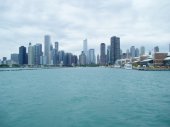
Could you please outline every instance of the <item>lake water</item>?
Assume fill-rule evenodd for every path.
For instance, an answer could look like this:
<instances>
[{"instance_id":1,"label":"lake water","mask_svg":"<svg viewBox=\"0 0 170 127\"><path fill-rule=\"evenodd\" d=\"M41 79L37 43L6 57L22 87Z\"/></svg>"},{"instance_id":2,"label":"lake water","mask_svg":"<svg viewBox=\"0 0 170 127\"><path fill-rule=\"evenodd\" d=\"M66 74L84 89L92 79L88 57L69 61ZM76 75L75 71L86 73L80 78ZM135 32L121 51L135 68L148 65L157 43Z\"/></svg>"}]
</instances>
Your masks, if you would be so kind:
<instances>
[{"instance_id":1,"label":"lake water","mask_svg":"<svg viewBox=\"0 0 170 127\"><path fill-rule=\"evenodd\" d=\"M31 70L5 72L0 72L0 127L170 127L170 71L163 72L139 71L108 68L62 68L60 69L53 69Z\"/></svg>"}]
</instances>

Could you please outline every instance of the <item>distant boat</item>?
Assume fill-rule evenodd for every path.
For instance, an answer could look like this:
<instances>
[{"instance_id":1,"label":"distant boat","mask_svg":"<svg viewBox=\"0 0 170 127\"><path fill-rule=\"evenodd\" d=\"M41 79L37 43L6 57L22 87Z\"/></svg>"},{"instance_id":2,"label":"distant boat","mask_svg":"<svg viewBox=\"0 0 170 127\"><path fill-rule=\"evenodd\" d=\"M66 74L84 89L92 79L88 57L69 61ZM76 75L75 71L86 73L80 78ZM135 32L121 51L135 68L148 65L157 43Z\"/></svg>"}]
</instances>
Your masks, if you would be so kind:
<instances>
[{"instance_id":1,"label":"distant boat","mask_svg":"<svg viewBox=\"0 0 170 127\"><path fill-rule=\"evenodd\" d=\"M132 68L132 64L128 63L124 65L124 68L128 70L131 70Z\"/></svg>"}]
</instances>

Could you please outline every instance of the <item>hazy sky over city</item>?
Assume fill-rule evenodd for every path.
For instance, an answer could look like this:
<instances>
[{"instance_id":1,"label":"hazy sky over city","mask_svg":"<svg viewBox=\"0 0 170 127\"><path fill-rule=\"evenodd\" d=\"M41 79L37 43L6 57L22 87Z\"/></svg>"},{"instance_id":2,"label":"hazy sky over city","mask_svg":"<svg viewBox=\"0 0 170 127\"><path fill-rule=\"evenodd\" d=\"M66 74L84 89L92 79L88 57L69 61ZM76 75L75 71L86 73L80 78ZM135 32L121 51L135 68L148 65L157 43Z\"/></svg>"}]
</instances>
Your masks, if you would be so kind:
<instances>
[{"instance_id":1,"label":"hazy sky over city","mask_svg":"<svg viewBox=\"0 0 170 127\"><path fill-rule=\"evenodd\" d=\"M33 44L40 43L44 44L44 35L48 33L51 37L52 42L59 41L60 49L70 52L78 54L82 51L82 43L83 39L88 38L88 48L94 48L97 52L99 49L99 45L103 42L110 45L110 36L119 36L121 40L121 47L124 51L128 48L133 45L137 47L144 45L148 50L152 50L154 46L159 46L161 51L168 51L168 45L170 42L170 0L0 0L0 59L4 56L10 57L10 53L18 53L18 47L22 45L27 46L30 41Z\"/></svg>"}]
</instances>

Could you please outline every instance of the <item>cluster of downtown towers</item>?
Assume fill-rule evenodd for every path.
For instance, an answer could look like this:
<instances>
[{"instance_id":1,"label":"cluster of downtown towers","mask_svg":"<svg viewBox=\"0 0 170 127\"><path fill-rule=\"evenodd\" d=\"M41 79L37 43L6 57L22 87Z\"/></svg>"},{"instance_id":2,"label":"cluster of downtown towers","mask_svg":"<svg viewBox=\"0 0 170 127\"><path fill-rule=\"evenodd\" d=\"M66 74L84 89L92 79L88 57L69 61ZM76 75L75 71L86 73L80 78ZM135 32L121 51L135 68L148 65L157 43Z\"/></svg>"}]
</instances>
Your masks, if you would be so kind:
<instances>
[{"instance_id":1,"label":"cluster of downtown towers","mask_svg":"<svg viewBox=\"0 0 170 127\"><path fill-rule=\"evenodd\" d=\"M27 48L24 46L19 47L19 52L18 56L16 55L18 54L11 54L11 61L13 61L17 63L17 57L18 57L18 61L19 65L28 65L32 66L41 65L58 65L67 66L86 65L91 65L98 64L103 65L110 64L114 64L117 59L120 59L120 38L115 36L111 37L110 42L110 44L107 49L107 53L106 51L106 47L105 43L101 43L100 46L100 55L97 55L97 63L96 61L95 50L93 49L89 49L88 51L87 44L87 40L86 38L83 42L83 50L79 56L75 55L74 55L71 53L67 53L62 50L60 52L59 48L59 44L58 42L54 42L54 48L53 46L49 35L45 35L44 38L44 53L42 50L42 44L39 43L34 45L32 45L29 42L28 51L27 53Z\"/></svg>"}]
</instances>

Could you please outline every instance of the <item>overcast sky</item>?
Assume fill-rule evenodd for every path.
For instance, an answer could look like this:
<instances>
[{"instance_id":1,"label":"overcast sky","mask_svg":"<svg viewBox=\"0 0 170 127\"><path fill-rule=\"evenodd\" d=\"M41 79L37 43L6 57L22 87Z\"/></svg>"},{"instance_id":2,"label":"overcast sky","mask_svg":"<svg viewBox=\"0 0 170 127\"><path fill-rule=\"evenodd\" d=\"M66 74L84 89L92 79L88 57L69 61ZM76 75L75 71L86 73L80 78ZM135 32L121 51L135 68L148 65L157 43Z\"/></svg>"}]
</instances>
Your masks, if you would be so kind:
<instances>
[{"instance_id":1,"label":"overcast sky","mask_svg":"<svg viewBox=\"0 0 170 127\"><path fill-rule=\"evenodd\" d=\"M59 41L60 49L65 51L74 53L79 54L82 49L82 43L85 38L89 39L88 40L88 48L95 48L96 52L98 52L100 43L105 42L108 46L110 43L110 36L119 36L121 41L121 49L125 51L133 45L137 47L144 46L149 50L153 50L153 46L159 46L161 51L168 51L168 45L170 42L170 0L0 0L0 58L1 60L3 55L9 57L11 53L18 53L18 47L22 45L27 47L29 42L32 42L32 44L40 43L44 44L44 35L48 33L51 37L52 42Z\"/></svg>"}]
</instances>

